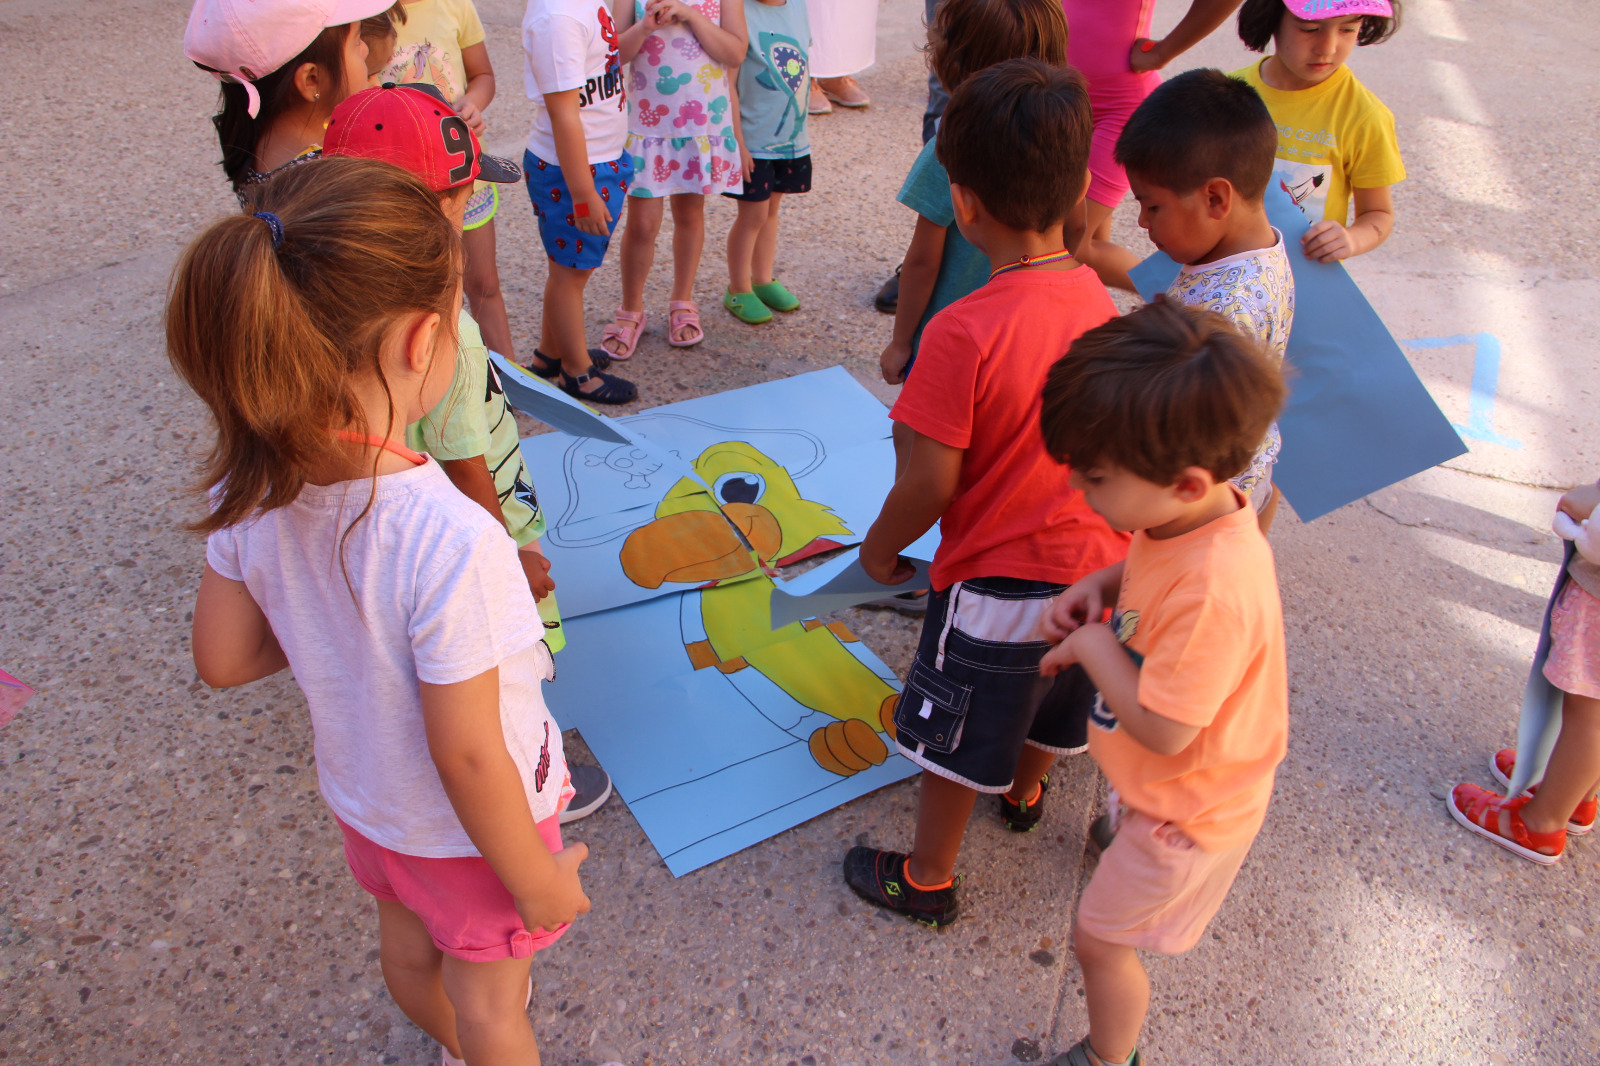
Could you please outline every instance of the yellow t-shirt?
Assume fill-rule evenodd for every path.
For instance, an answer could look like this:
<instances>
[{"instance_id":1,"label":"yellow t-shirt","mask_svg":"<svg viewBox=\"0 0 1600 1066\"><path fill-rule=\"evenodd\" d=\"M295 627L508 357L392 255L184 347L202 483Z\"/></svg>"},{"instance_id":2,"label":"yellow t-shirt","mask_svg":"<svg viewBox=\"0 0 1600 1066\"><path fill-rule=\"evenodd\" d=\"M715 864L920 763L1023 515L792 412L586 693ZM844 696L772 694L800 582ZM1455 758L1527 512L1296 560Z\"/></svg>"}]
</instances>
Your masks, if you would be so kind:
<instances>
[{"instance_id":1,"label":"yellow t-shirt","mask_svg":"<svg viewBox=\"0 0 1600 1066\"><path fill-rule=\"evenodd\" d=\"M467 77L462 56L463 50L485 41L485 32L472 0L420 0L403 6L407 22L397 27L398 38L393 59L380 75L379 82L432 82L454 106L466 91Z\"/></svg>"},{"instance_id":2,"label":"yellow t-shirt","mask_svg":"<svg viewBox=\"0 0 1600 1066\"><path fill-rule=\"evenodd\" d=\"M1270 798L1276 768L1287 752L1288 690L1283 622L1272 554L1253 511L1241 498L1239 509L1180 536L1158 541L1142 531L1132 537L1112 626L1139 666L1138 701L1147 710L1200 731L1187 747L1173 756L1158 755L1129 736L1109 707L1099 700L1090 716L1089 751L1127 806L1159 821L1175 823L1204 851L1221 851L1249 841L1259 831Z\"/></svg>"},{"instance_id":3,"label":"yellow t-shirt","mask_svg":"<svg viewBox=\"0 0 1600 1066\"><path fill-rule=\"evenodd\" d=\"M1346 65L1341 67L1322 84L1304 90L1288 91L1271 88L1260 77L1261 61L1232 74L1253 86L1261 96L1278 127L1279 138L1275 176L1310 219L1348 223L1353 188L1383 188L1405 179L1406 173L1398 148L1393 113L1371 92L1364 87Z\"/></svg>"}]
</instances>

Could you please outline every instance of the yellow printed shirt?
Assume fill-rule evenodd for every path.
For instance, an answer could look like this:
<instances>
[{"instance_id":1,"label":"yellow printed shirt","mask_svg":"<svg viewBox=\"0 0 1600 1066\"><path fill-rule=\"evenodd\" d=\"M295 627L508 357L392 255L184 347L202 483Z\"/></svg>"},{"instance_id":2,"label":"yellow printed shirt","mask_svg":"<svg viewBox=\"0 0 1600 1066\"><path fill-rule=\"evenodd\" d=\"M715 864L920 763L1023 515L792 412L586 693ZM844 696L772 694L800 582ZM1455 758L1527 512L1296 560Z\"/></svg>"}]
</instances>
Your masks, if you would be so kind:
<instances>
[{"instance_id":1,"label":"yellow printed shirt","mask_svg":"<svg viewBox=\"0 0 1600 1066\"><path fill-rule=\"evenodd\" d=\"M1304 90L1288 91L1270 88L1259 75L1262 61L1232 73L1254 87L1262 97L1279 130L1274 179L1281 184L1312 221L1333 220L1348 225L1352 189L1387 187L1405 179L1406 173L1398 147L1393 114L1374 94L1364 87L1347 66L1342 66L1322 84Z\"/></svg>"}]
</instances>

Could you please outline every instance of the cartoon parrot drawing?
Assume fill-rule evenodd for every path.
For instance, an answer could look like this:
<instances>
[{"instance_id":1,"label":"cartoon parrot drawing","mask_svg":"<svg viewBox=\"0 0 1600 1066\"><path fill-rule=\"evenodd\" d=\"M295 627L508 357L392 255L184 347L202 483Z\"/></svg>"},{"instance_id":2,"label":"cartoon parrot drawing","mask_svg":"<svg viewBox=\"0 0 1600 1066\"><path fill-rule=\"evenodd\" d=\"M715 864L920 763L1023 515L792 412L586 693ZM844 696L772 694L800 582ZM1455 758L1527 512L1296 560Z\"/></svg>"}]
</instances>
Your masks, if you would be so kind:
<instances>
[{"instance_id":1,"label":"cartoon parrot drawing","mask_svg":"<svg viewBox=\"0 0 1600 1066\"><path fill-rule=\"evenodd\" d=\"M770 583L759 578L762 566L783 565L839 544L829 537L851 533L826 505L803 498L787 470L747 442L721 442L708 447L693 463L694 472L712 487L715 502L691 478L678 481L657 507L653 520L630 533L619 558L625 575L641 587L656 589L664 583L706 583L698 602L705 640L685 641L685 652L696 670L712 667L729 676L748 669L764 676L800 705L835 719L804 737L818 765L846 777L886 761L890 751L880 733L894 739L893 713L899 694L846 647L859 639L843 624L808 619L773 630L770 625Z\"/></svg>"}]
</instances>

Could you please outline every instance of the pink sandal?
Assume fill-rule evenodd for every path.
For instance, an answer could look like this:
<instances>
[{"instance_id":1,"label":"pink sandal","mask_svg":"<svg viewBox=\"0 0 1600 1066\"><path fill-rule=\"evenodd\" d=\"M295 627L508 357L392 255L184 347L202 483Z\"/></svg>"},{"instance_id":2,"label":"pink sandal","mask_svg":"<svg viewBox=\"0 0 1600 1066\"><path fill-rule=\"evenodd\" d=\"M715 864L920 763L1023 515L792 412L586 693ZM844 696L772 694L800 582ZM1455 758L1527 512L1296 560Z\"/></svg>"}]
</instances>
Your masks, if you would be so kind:
<instances>
[{"instance_id":1,"label":"pink sandal","mask_svg":"<svg viewBox=\"0 0 1600 1066\"><path fill-rule=\"evenodd\" d=\"M601 345L615 360L627 360L634 354L646 322L646 312L630 312L619 307L615 313L613 322L604 329ZM614 340L620 347L611 347Z\"/></svg>"},{"instance_id":2,"label":"pink sandal","mask_svg":"<svg viewBox=\"0 0 1600 1066\"><path fill-rule=\"evenodd\" d=\"M692 346L701 342L705 336L701 325L697 307L694 301L674 301L669 301L669 322L668 341L669 345L682 348ZM678 340L679 330L688 331L688 339Z\"/></svg>"}]
</instances>

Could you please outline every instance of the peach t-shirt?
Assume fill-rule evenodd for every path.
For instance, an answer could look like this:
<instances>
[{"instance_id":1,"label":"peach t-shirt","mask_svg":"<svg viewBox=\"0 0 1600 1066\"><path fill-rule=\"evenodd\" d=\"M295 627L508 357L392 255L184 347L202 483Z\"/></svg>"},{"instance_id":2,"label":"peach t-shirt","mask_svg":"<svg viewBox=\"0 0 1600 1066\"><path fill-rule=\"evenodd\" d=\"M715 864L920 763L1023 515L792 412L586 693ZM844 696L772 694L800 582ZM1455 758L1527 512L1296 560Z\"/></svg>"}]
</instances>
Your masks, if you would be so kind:
<instances>
[{"instance_id":1,"label":"peach t-shirt","mask_svg":"<svg viewBox=\"0 0 1600 1066\"><path fill-rule=\"evenodd\" d=\"M1180 536L1158 540L1140 531L1132 539L1112 626L1140 666L1139 703L1148 711L1201 730L1187 748L1172 757L1151 752L1118 727L1116 716L1099 700L1091 717L1090 751L1126 805L1155 819L1176 824L1204 850L1217 851L1248 842L1260 829L1271 793L1275 769L1286 753L1288 702L1285 638L1272 553L1250 506Z\"/></svg>"}]
</instances>

